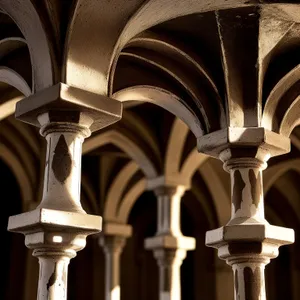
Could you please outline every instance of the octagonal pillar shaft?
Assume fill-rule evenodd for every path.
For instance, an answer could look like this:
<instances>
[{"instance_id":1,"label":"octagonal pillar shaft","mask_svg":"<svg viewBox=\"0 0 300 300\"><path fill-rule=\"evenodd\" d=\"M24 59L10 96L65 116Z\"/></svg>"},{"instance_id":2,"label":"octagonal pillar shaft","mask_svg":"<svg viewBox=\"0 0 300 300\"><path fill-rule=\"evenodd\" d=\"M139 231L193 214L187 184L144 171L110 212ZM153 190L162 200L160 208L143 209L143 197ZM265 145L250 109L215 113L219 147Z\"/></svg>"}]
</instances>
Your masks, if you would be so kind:
<instances>
[{"instance_id":1,"label":"octagonal pillar shaft","mask_svg":"<svg viewBox=\"0 0 300 300\"><path fill-rule=\"evenodd\" d=\"M265 268L265 263L254 262L256 263L240 263L233 265L234 279L235 288L234 289L235 300L244 299L253 299L266 300L265 281L265 276L264 272Z\"/></svg>"},{"instance_id":2,"label":"octagonal pillar shaft","mask_svg":"<svg viewBox=\"0 0 300 300\"><path fill-rule=\"evenodd\" d=\"M227 160L225 155L237 155L232 153L228 154L228 150L221 154L222 159L226 159L224 164L224 169L230 173L231 181L231 219L227 225L233 224L254 223L266 223L264 212L264 197L263 190L262 171L267 167L267 163L265 161L269 156L263 150L257 149L249 151L252 152L256 152L255 156L251 153L244 157L232 157ZM247 155L247 149L246 151L244 155Z\"/></svg>"},{"instance_id":3,"label":"octagonal pillar shaft","mask_svg":"<svg viewBox=\"0 0 300 300\"><path fill-rule=\"evenodd\" d=\"M46 166L45 167L43 196L42 201L39 207L54 209L59 209L65 211L84 212L81 206L80 199L81 169L82 144L85 138L91 134L89 128L93 121L91 118L86 115L73 112L73 117L78 119L78 123L65 122L59 121L60 122L51 121L52 113L45 113L39 116L38 119L42 126L40 132L46 138L47 142Z\"/></svg>"}]
</instances>

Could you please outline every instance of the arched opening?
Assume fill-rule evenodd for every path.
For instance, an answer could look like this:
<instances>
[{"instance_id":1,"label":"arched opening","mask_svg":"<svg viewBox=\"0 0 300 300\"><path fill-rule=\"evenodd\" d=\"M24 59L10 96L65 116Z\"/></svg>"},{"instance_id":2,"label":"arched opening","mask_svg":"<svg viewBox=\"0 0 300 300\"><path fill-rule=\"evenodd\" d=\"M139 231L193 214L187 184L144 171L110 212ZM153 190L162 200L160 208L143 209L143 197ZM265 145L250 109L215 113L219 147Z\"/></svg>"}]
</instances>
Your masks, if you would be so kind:
<instances>
[{"instance_id":1,"label":"arched opening","mask_svg":"<svg viewBox=\"0 0 300 300\"><path fill-rule=\"evenodd\" d=\"M276 180L274 184L268 192L265 198L265 203L266 219L273 225L282 226L292 228L295 230L296 239L294 244L286 246L280 247L279 252L279 256L270 262L266 268L266 287L268 299L272 300L291 299L298 299L299 294L298 281L299 265L298 260L299 238L298 240L300 224L294 208L292 205L296 205L299 198L299 194L297 190L297 183L300 179L298 173L294 171L288 171Z\"/></svg>"},{"instance_id":2,"label":"arched opening","mask_svg":"<svg viewBox=\"0 0 300 300\"><path fill-rule=\"evenodd\" d=\"M198 174L193 181L197 191L187 191L185 194L181 203L181 226L183 235L195 237L197 247L195 251L188 251L187 256L181 267L181 289L182 299L192 299L196 300L205 299L215 299L216 276L215 259L215 250L205 247L205 231L215 228L217 221L216 213L212 212L210 220L207 216L201 204L200 197L210 204L210 208L214 211L213 204L205 184ZM133 228L133 232L132 237L128 239L122 254L121 263L121 298L133 300L141 299L158 300L158 267L152 251L146 250L144 246L144 242L147 237L152 237L156 234L157 214L157 200L153 192L144 192L135 203L129 217L129 223Z\"/></svg>"},{"instance_id":3,"label":"arched opening","mask_svg":"<svg viewBox=\"0 0 300 300\"><path fill-rule=\"evenodd\" d=\"M182 233L186 236L193 236L196 240L196 249L193 251L188 251L181 268L181 299L192 299L196 300L207 299L216 299L215 282L216 270L214 265L215 257L215 252L211 249L205 246L205 232L213 228L213 224L210 223L205 213L197 196L193 191L189 191L184 195L181 207L181 223ZM208 193L202 181L201 196L211 201ZM201 181L197 179L197 184L198 188Z\"/></svg>"},{"instance_id":4,"label":"arched opening","mask_svg":"<svg viewBox=\"0 0 300 300\"><path fill-rule=\"evenodd\" d=\"M91 236L87 238L87 243L85 248L77 253L77 256L73 259L69 265L68 288L68 299L72 300L95 299L104 299L104 258L103 251L98 242L97 235L95 237Z\"/></svg>"},{"instance_id":5,"label":"arched opening","mask_svg":"<svg viewBox=\"0 0 300 300\"><path fill-rule=\"evenodd\" d=\"M22 201L19 187L17 181L9 167L0 159L0 183L1 197L3 200L3 205L0 214L0 226L2 242L1 244L2 262L2 277L0 285L0 299L23 299L23 290L25 281L26 261L26 248L24 245L24 236L20 234L11 233L7 231L7 224L9 216L18 214L22 212Z\"/></svg>"},{"instance_id":6,"label":"arched opening","mask_svg":"<svg viewBox=\"0 0 300 300\"><path fill-rule=\"evenodd\" d=\"M154 236L156 231L156 212L157 208L156 199L153 193L149 192L144 192L136 202L131 211L128 222L133 228L133 232L132 237L128 239L123 251L121 259L121 298L125 300L127 299L134 300L142 299L149 300L158 300L158 267L151 251L147 251L144 247L144 242L145 238Z\"/></svg>"}]
</instances>

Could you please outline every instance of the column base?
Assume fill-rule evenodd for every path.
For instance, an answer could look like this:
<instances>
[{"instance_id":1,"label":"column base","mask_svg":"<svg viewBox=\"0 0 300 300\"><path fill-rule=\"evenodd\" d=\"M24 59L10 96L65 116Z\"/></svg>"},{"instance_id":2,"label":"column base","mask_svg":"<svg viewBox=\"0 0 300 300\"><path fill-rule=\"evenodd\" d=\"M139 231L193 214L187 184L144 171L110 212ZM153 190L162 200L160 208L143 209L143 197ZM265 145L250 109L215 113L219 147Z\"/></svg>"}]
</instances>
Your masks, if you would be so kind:
<instances>
[{"instance_id":1,"label":"column base","mask_svg":"<svg viewBox=\"0 0 300 300\"><path fill-rule=\"evenodd\" d=\"M218 249L218 256L222 259L230 260L237 256L249 255L273 258L278 257L278 248L281 246L294 243L295 237L294 230L292 229L276 226L266 223L262 224L245 224L225 226L214 230L208 231L206 234L206 246Z\"/></svg>"},{"instance_id":2,"label":"column base","mask_svg":"<svg viewBox=\"0 0 300 300\"><path fill-rule=\"evenodd\" d=\"M235 295L234 299L239 300L253 299L254 300L266 300L265 283L264 271L265 267L270 261L270 259L277 257L279 253L279 246L290 244L294 242L294 231L291 229L271 225L267 223L258 224L250 223L236 225L227 225L218 229L207 232L206 237L206 245L218 249L218 254L219 258L223 259L232 267L234 275L234 291Z\"/></svg>"},{"instance_id":3,"label":"column base","mask_svg":"<svg viewBox=\"0 0 300 300\"><path fill-rule=\"evenodd\" d=\"M36 210L9 217L8 230L12 232L16 232L24 234L26 236L25 243L28 248L32 248L47 247L47 245L62 247L63 244L69 244L73 240L79 237L84 239L84 245L82 240L79 245L73 245L75 251L82 249L85 245L85 239L87 235L99 232L102 226L102 218L99 216L63 211L41 208L34 209Z\"/></svg>"},{"instance_id":4,"label":"column base","mask_svg":"<svg viewBox=\"0 0 300 300\"><path fill-rule=\"evenodd\" d=\"M33 255L39 259L40 270L39 274L38 293L37 298L40 300L52 300L56 299L67 300L67 282L68 266L70 259L76 256L76 252L82 250L86 244L86 237L90 234L100 232L102 217L80 213L42 208L38 208L32 211L9 217L8 230L21 233L25 235L25 243L28 248L33 249Z\"/></svg>"}]
</instances>

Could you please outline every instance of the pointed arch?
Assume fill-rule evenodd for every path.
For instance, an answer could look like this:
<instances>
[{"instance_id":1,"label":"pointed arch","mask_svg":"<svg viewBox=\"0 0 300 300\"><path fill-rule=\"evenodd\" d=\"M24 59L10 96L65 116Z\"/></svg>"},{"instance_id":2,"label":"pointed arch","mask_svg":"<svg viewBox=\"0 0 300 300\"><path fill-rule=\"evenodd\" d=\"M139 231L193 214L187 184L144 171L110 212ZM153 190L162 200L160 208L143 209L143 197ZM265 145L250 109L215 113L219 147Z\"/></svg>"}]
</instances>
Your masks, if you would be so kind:
<instances>
[{"instance_id":1,"label":"pointed arch","mask_svg":"<svg viewBox=\"0 0 300 300\"><path fill-rule=\"evenodd\" d=\"M198 152L197 148L194 148L188 155L184 161L184 162L180 171L180 175L183 179L184 178L191 180L191 179L198 168L201 168L201 165L210 157L206 155Z\"/></svg>"},{"instance_id":2,"label":"pointed arch","mask_svg":"<svg viewBox=\"0 0 300 300\"><path fill-rule=\"evenodd\" d=\"M144 191L145 191L146 187L146 181L145 179L141 179L126 193L118 211L117 217L120 222L123 223L127 223L130 212L134 204Z\"/></svg>"},{"instance_id":3,"label":"pointed arch","mask_svg":"<svg viewBox=\"0 0 300 300\"><path fill-rule=\"evenodd\" d=\"M132 177L138 170L138 165L134 162L130 162L119 172L114 181L109 188L105 202L104 215L105 221L117 221L113 219L115 219L117 215L118 205L122 201L122 197L123 193Z\"/></svg>"},{"instance_id":4,"label":"pointed arch","mask_svg":"<svg viewBox=\"0 0 300 300\"><path fill-rule=\"evenodd\" d=\"M135 86L121 90L115 93L112 97L122 102L129 101L140 101L153 103L167 110L174 115L181 119L190 129L194 134L196 138L203 135L203 130L197 117L183 102L182 100L172 93L164 89L153 86L142 85L138 86Z\"/></svg>"},{"instance_id":5,"label":"pointed arch","mask_svg":"<svg viewBox=\"0 0 300 300\"><path fill-rule=\"evenodd\" d=\"M110 130L96 135L91 137L84 142L83 147L83 155L97 148L105 145L111 143L118 147L130 156L138 165L144 173L147 178L153 178L157 176L157 171L155 167L151 161L140 147L127 137L120 133L114 130Z\"/></svg>"},{"instance_id":6,"label":"pointed arch","mask_svg":"<svg viewBox=\"0 0 300 300\"><path fill-rule=\"evenodd\" d=\"M17 102L25 97L29 96L31 94L31 90L27 83L18 73L11 69L6 67L0 66L0 82L2 82L11 86L15 88L25 96L17 96L13 98L8 100L2 104L0 104L0 121L5 118L14 113L15 109L15 106Z\"/></svg>"},{"instance_id":7,"label":"pointed arch","mask_svg":"<svg viewBox=\"0 0 300 300\"><path fill-rule=\"evenodd\" d=\"M300 107L300 98L298 93L300 82L300 65L298 65L284 76L275 86L271 92L266 102L263 114L262 122L262 126L270 130L284 135L289 137L291 133L295 126L299 125L299 118L298 114Z\"/></svg>"},{"instance_id":8,"label":"pointed arch","mask_svg":"<svg viewBox=\"0 0 300 300\"><path fill-rule=\"evenodd\" d=\"M179 176L180 162L181 162L182 154L184 147L189 131L188 127L179 119L175 118L168 141L165 159L165 167L164 165L165 172L165 176L175 176L173 175Z\"/></svg>"},{"instance_id":9,"label":"pointed arch","mask_svg":"<svg viewBox=\"0 0 300 300\"><path fill-rule=\"evenodd\" d=\"M52 85L55 81L57 75L55 71L56 70L54 62L54 52L45 30L44 29L45 26L31 0L1 0L0 5L0 9L6 13L7 13L20 29L26 40L29 50L31 59L33 75L33 90L36 91L41 90Z\"/></svg>"},{"instance_id":10,"label":"pointed arch","mask_svg":"<svg viewBox=\"0 0 300 300\"><path fill-rule=\"evenodd\" d=\"M269 167L263 172L264 188L264 194L266 195L269 190L276 181L279 178L285 173L290 170L294 170L300 173L300 159L296 158L297 159L292 159L285 161L279 163Z\"/></svg>"}]
</instances>

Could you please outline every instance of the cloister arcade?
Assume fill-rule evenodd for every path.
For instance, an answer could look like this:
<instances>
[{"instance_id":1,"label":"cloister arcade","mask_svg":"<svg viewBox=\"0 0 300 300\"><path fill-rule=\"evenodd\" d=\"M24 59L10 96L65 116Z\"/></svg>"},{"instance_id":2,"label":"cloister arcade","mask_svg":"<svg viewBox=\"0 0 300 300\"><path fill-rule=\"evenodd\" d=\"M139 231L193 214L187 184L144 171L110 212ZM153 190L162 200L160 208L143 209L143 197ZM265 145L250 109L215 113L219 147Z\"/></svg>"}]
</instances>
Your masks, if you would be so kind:
<instances>
[{"instance_id":1,"label":"cloister arcade","mask_svg":"<svg viewBox=\"0 0 300 300\"><path fill-rule=\"evenodd\" d=\"M191 300L265 300L300 299L299 233L300 229L300 126L299 118L300 40L300 5L292 1L192 0L186 1L133 0L129 1L76 0L72 1L0 0L0 183L3 206L0 217L4 254L4 279L0 287L0 299L44 300L87 299L124 300L128 299Z\"/></svg>"}]
</instances>

